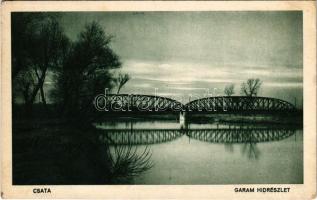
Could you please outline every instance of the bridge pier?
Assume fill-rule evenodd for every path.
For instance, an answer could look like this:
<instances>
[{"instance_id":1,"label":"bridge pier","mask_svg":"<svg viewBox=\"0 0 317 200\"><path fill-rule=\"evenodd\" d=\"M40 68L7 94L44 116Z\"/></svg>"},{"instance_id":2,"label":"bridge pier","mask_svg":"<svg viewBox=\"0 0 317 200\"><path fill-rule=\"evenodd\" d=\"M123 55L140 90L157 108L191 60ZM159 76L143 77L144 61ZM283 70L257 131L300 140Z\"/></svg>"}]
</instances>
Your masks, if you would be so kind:
<instances>
[{"instance_id":1,"label":"bridge pier","mask_svg":"<svg viewBox=\"0 0 317 200\"><path fill-rule=\"evenodd\" d=\"M188 114L184 111L181 111L179 117L180 128L181 130L189 128L188 127L186 116Z\"/></svg>"}]
</instances>

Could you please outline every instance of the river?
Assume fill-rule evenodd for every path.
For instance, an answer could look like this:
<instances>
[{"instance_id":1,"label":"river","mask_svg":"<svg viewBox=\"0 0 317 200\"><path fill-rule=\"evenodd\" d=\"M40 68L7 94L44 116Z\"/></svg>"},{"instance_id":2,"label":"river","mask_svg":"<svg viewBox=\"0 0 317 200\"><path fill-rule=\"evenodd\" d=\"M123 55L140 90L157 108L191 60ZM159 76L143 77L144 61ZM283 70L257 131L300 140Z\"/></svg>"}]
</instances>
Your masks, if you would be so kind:
<instances>
[{"instance_id":1,"label":"river","mask_svg":"<svg viewBox=\"0 0 317 200\"><path fill-rule=\"evenodd\" d=\"M137 154L142 154L145 150L149 152L150 156L147 162L151 162L151 167L136 175L128 182L122 184L147 184L151 185L155 184L299 184L303 183L303 129L284 127L279 127L264 125L208 123L202 124L189 123L187 130L180 130L178 121L140 120L126 120L121 122L115 121L110 121L94 124L97 128L104 131L100 136L100 140L118 147L118 146L134 148Z\"/></svg>"}]
</instances>

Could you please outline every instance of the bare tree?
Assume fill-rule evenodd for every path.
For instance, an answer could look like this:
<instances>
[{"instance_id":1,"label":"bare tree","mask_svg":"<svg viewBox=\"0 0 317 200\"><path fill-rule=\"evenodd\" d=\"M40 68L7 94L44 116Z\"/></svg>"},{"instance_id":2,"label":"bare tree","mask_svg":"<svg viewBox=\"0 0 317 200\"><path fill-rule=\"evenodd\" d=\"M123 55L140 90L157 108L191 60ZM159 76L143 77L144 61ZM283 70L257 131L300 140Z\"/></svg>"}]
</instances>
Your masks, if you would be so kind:
<instances>
[{"instance_id":1,"label":"bare tree","mask_svg":"<svg viewBox=\"0 0 317 200\"><path fill-rule=\"evenodd\" d=\"M55 68L59 65L60 54L63 49L62 46L66 40L66 36L58 22L58 16L54 14L42 13L15 13L12 17L12 72L13 92L12 94L13 100L22 98L24 101L24 107L27 114L31 114L33 105L38 94L40 94L41 101L45 106L46 102L44 88L45 78L47 77L47 73Z\"/></svg>"},{"instance_id":2,"label":"bare tree","mask_svg":"<svg viewBox=\"0 0 317 200\"><path fill-rule=\"evenodd\" d=\"M40 91L41 99L43 104L46 105L46 101L44 93L44 88L43 88L45 80L48 70L52 70L60 65L59 60L62 54L64 45L67 41L66 35L64 34L62 29L58 22L55 18L47 18L43 23L37 36L34 41L34 44L37 48L30 53L33 59L33 69L36 75L38 84L34 91L34 95L36 95L38 89Z\"/></svg>"},{"instance_id":3,"label":"bare tree","mask_svg":"<svg viewBox=\"0 0 317 200\"><path fill-rule=\"evenodd\" d=\"M232 84L228 85L227 85L224 90L224 94L227 96L232 96L234 93L234 85Z\"/></svg>"},{"instance_id":4,"label":"bare tree","mask_svg":"<svg viewBox=\"0 0 317 200\"><path fill-rule=\"evenodd\" d=\"M45 79L49 70L52 70L59 65L60 56L63 50L63 46L67 39L55 15L46 14L37 15L33 14L31 15L15 15L12 28L13 32L13 44L12 55L13 59L12 66L13 70L12 75L13 79L18 78L17 82L21 85L25 86L23 90L21 91L27 106L32 106L39 91L43 104L47 104L44 93L44 85ZM31 87L31 81L34 86ZM24 95L28 93L28 96ZM25 76L27 77L20 77Z\"/></svg>"},{"instance_id":5,"label":"bare tree","mask_svg":"<svg viewBox=\"0 0 317 200\"><path fill-rule=\"evenodd\" d=\"M127 74L125 74L119 73L117 80L118 89L117 92L118 95L120 91L123 86L130 80L130 76Z\"/></svg>"},{"instance_id":6,"label":"bare tree","mask_svg":"<svg viewBox=\"0 0 317 200\"><path fill-rule=\"evenodd\" d=\"M244 81L241 85L241 94L244 95L251 97L256 96L257 96L258 93L260 89L262 82L258 78L256 79L248 79L245 83Z\"/></svg>"}]
</instances>

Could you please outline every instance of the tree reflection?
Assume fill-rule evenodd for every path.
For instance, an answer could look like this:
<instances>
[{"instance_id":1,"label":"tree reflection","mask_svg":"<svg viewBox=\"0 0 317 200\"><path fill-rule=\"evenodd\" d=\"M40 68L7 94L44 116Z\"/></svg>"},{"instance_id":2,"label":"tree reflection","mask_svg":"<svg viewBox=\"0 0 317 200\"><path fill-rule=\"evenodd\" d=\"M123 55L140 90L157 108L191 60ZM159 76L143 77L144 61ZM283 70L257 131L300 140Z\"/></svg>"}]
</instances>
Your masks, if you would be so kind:
<instances>
[{"instance_id":1,"label":"tree reflection","mask_svg":"<svg viewBox=\"0 0 317 200\"><path fill-rule=\"evenodd\" d=\"M243 134L244 140L244 142L242 148L242 154L247 156L249 160L258 160L260 156L260 151L258 147L257 146L257 140L255 136L255 133L253 129L249 127L246 128L249 130L250 130L250 134Z\"/></svg>"},{"instance_id":2,"label":"tree reflection","mask_svg":"<svg viewBox=\"0 0 317 200\"><path fill-rule=\"evenodd\" d=\"M251 142L247 142L243 144L242 149L242 154L247 156L250 160L258 160L260 156L261 153L258 147L257 148L257 143L256 143L249 141Z\"/></svg>"},{"instance_id":3,"label":"tree reflection","mask_svg":"<svg viewBox=\"0 0 317 200\"><path fill-rule=\"evenodd\" d=\"M224 144L225 146L225 150L229 152L234 152L234 148L232 143L226 143Z\"/></svg>"},{"instance_id":4,"label":"tree reflection","mask_svg":"<svg viewBox=\"0 0 317 200\"><path fill-rule=\"evenodd\" d=\"M251 160L258 160L261 154L260 150L257 145L258 143L265 142L277 141L282 140L291 136L294 135L295 131L293 128L270 128L272 127L265 128L243 127L238 128L208 129L192 129L187 131L186 135L191 138L211 143L223 143L226 151L233 153L234 151L234 144L240 144L241 148L241 153Z\"/></svg>"},{"instance_id":5,"label":"tree reflection","mask_svg":"<svg viewBox=\"0 0 317 200\"><path fill-rule=\"evenodd\" d=\"M153 167L153 163L150 161L152 154L150 150L147 145L143 150L140 150L141 147L134 146L130 145L115 145L113 146L108 146L106 152L109 159L110 159L109 174L110 181L115 184L126 183L131 181L135 177L147 171Z\"/></svg>"}]
</instances>

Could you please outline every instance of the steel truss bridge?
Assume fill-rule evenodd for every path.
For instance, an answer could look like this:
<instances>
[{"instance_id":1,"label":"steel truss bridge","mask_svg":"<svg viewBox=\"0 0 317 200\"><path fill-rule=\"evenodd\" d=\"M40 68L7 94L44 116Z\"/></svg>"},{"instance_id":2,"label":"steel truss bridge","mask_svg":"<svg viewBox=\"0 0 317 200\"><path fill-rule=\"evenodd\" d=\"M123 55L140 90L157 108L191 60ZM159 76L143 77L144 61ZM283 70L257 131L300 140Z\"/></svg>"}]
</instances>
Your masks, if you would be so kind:
<instances>
[{"instance_id":1,"label":"steel truss bridge","mask_svg":"<svg viewBox=\"0 0 317 200\"><path fill-rule=\"evenodd\" d=\"M105 143L112 145L147 145L167 142L172 141L184 135L190 138L211 143L222 143L226 144L243 143L256 143L274 141L282 140L291 136L295 134L296 130L294 129L283 129L251 128L237 128L231 129L226 128L222 129L190 129L186 130L172 129L161 129L157 130L149 129L138 129L134 130L120 129L111 129L105 130L99 135L99 139Z\"/></svg>"},{"instance_id":2,"label":"steel truss bridge","mask_svg":"<svg viewBox=\"0 0 317 200\"><path fill-rule=\"evenodd\" d=\"M220 113L291 113L297 111L294 105L286 101L280 99L265 97L228 96L208 97L194 100L184 104L176 100L166 97L146 95L140 95L118 94L119 95L110 94L108 95L102 95L95 97L94 104L97 110L102 111L127 112L127 111L134 112L183 112L181 111L190 112L197 112Z\"/></svg>"}]
</instances>

